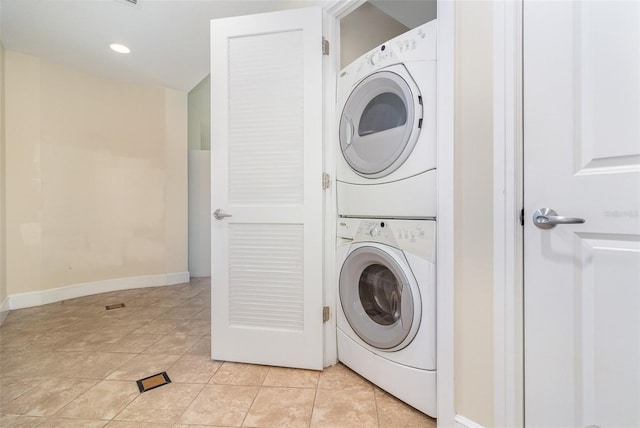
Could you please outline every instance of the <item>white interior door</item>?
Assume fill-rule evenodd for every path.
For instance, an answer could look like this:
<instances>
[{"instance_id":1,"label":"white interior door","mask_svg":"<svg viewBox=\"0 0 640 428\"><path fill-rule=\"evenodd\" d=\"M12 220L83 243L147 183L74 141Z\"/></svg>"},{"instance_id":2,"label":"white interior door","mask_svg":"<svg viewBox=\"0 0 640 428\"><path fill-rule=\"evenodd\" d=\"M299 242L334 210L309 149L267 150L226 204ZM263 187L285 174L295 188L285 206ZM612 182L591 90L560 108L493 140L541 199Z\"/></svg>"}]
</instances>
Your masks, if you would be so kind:
<instances>
[{"instance_id":1,"label":"white interior door","mask_svg":"<svg viewBox=\"0 0 640 428\"><path fill-rule=\"evenodd\" d=\"M524 5L525 287L525 420L528 427L640 427L640 27L640 3L635 1L526 1ZM552 208L561 216L584 218L585 224L561 224L547 230L534 226L532 217L538 208Z\"/></svg>"},{"instance_id":2,"label":"white interior door","mask_svg":"<svg viewBox=\"0 0 640 428\"><path fill-rule=\"evenodd\" d=\"M232 216L212 219L212 359L316 369L322 369L322 276L323 244L322 212L323 88L322 63L322 11L318 8L306 8L273 13L213 20L211 24L212 140L212 213L218 209Z\"/></svg>"}]
</instances>

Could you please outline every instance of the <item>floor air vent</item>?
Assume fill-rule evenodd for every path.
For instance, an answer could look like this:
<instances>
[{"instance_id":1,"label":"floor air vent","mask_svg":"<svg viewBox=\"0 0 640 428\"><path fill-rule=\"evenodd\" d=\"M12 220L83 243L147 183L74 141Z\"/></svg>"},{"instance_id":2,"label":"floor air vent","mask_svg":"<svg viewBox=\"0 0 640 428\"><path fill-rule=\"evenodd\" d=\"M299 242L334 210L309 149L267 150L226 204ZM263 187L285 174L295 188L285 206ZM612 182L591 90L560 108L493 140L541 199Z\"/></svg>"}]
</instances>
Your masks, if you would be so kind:
<instances>
[{"instance_id":1,"label":"floor air vent","mask_svg":"<svg viewBox=\"0 0 640 428\"><path fill-rule=\"evenodd\" d=\"M140 393L142 393L161 386L171 383L171 381L166 372L162 372L155 375L150 376L146 378L139 380L136 382L138 386Z\"/></svg>"},{"instance_id":2,"label":"floor air vent","mask_svg":"<svg viewBox=\"0 0 640 428\"><path fill-rule=\"evenodd\" d=\"M106 308L106 310L111 310L119 308L124 308L125 306L125 304L123 303L119 303L117 304L108 305L104 308Z\"/></svg>"}]
</instances>

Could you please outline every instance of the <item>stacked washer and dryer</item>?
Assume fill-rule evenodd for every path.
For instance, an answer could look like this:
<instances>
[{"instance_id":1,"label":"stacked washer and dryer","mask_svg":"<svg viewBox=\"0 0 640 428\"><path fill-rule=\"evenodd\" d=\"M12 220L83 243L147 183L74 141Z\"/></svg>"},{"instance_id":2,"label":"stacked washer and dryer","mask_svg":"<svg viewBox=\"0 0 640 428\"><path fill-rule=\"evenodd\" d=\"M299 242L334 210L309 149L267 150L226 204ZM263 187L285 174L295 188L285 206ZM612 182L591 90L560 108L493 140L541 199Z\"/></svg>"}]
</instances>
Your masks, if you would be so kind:
<instances>
[{"instance_id":1,"label":"stacked washer and dryer","mask_svg":"<svg viewBox=\"0 0 640 428\"><path fill-rule=\"evenodd\" d=\"M375 384L424 413L436 418L436 82L436 24L434 20L380 45L342 70L338 81L339 137L340 151L337 162L338 225L337 230L337 272L339 288L338 327L338 356L340 361Z\"/></svg>"}]
</instances>

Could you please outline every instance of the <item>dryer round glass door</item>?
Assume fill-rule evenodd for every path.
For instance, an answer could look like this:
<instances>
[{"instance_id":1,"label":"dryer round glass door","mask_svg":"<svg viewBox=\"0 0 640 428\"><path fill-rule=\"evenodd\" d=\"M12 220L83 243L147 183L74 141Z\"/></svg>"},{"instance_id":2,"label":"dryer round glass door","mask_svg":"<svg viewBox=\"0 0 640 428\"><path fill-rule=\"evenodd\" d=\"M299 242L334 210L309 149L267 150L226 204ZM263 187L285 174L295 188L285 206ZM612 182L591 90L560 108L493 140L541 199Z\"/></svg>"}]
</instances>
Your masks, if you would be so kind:
<instances>
[{"instance_id":1,"label":"dryer round glass door","mask_svg":"<svg viewBox=\"0 0 640 428\"><path fill-rule=\"evenodd\" d=\"M345 260L340 273L339 292L343 312L351 328L364 342L378 349L391 350L401 349L409 344L415 335L420 319L420 301L417 285L406 261L396 255L373 246L361 246L350 253Z\"/></svg>"},{"instance_id":2,"label":"dryer round glass door","mask_svg":"<svg viewBox=\"0 0 640 428\"><path fill-rule=\"evenodd\" d=\"M422 118L422 106L418 89L403 65L397 65L372 74L360 82L352 91L344 106L339 125L339 138L342 153L346 161L355 172L364 177L377 178L390 174L402 165L410 155L418 139Z\"/></svg>"}]
</instances>

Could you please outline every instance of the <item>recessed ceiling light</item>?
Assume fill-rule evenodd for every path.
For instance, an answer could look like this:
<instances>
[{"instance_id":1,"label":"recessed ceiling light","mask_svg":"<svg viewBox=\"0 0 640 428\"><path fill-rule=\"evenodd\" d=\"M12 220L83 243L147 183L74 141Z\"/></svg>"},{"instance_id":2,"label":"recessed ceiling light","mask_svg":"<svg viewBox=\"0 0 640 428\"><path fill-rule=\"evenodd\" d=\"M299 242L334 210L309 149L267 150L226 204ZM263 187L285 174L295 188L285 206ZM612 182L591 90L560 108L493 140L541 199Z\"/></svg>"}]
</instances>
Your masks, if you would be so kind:
<instances>
[{"instance_id":1,"label":"recessed ceiling light","mask_svg":"<svg viewBox=\"0 0 640 428\"><path fill-rule=\"evenodd\" d=\"M111 45L110 43L110 48L116 52L126 54L126 53L130 53L130 49L126 46L122 45L123 44L112 43Z\"/></svg>"}]
</instances>

